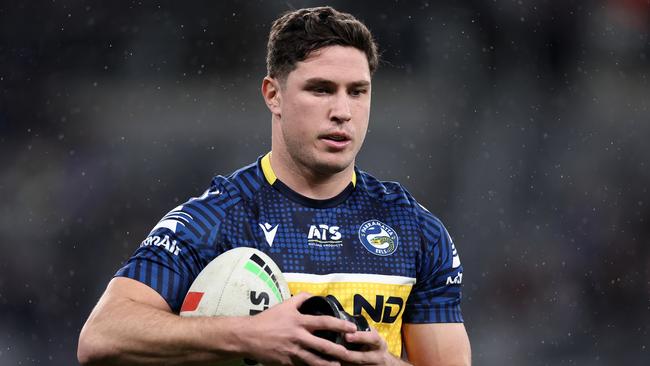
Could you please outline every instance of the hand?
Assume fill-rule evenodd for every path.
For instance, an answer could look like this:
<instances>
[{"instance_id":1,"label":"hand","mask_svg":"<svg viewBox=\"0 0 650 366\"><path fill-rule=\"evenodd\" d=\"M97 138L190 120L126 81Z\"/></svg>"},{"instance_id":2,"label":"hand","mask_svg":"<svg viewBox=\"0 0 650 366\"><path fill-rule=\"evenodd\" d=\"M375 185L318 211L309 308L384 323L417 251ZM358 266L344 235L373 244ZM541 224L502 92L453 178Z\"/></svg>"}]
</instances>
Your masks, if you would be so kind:
<instances>
[{"instance_id":1,"label":"hand","mask_svg":"<svg viewBox=\"0 0 650 366\"><path fill-rule=\"evenodd\" d=\"M346 334L345 337L347 342L351 343L362 344L361 351L347 351L344 355L339 357L341 361L342 365L376 365L380 366L397 365L407 365L388 352L387 344L374 327L370 332L364 331L359 331Z\"/></svg>"},{"instance_id":2,"label":"hand","mask_svg":"<svg viewBox=\"0 0 650 366\"><path fill-rule=\"evenodd\" d=\"M247 337L243 341L247 343L245 358L251 358L265 365L298 365L305 364L319 366L340 366L341 362L324 359L319 353L337 359L348 351L342 346L313 335L315 330L327 330L342 333L351 333L356 331L356 326L349 322L329 316L315 316L301 314L298 310L301 304L312 296L306 293L301 293L253 317L246 318L246 323L242 325L244 337Z\"/></svg>"}]
</instances>

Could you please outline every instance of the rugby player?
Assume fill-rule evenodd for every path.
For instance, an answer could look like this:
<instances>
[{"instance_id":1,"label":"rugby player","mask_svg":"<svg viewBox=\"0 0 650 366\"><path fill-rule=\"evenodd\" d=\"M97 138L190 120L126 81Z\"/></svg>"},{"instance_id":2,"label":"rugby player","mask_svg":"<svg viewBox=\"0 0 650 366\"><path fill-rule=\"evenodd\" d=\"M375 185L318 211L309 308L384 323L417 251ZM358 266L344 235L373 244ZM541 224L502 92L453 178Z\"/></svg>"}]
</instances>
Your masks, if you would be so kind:
<instances>
[{"instance_id":1,"label":"rugby player","mask_svg":"<svg viewBox=\"0 0 650 366\"><path fill-rule=\"evenodd\" d=\"M77 358L83 364L214 364L220 361L243 358L256 360L266 365L470 365L470 348L460 309L462 267L452 239L440 221L419 204L399 183L379 181L354 165L367 132L371 103L371 77L378 64L377 48L369 30L353 16L327 7L294 10L283 15L272 24L268 45L267 74L260 89L272 116L272 150L252 164L226 176L216 176L205 193L172 210L158 223L124 267L113 278L81 331ZM238 246L256 247L271 256L286 275L293 297L255 316L235 317L185 318L178 316L186 291L203 267L222 252ZM347 312L365 315L373 329L369 332L357 331L353 324L333 317L302 315L297 308L312 295L332 295ZM346 341L363 345L357 352L313 335L317 329L344 333Z\"/></svg>"}]
</instances>

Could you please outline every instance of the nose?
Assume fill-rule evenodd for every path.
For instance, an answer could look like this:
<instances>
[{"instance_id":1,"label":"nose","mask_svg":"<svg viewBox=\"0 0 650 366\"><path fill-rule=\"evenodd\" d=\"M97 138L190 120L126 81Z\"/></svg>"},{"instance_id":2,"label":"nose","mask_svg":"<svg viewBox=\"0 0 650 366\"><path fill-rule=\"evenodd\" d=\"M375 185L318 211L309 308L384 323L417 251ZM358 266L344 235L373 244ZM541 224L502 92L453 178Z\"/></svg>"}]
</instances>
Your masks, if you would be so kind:
<instances>
[{"instance_id":1,"label":"nose","mask_svg":"<svg viewBox=\"0 0 650 366\"><path fill-rule=\"evenodd\" d=\"M352 117L349 97L344 93L337 93L332 99L332 103L330 113L330 120L340 123L349 121Z\"/></svg>"}]
</instances>

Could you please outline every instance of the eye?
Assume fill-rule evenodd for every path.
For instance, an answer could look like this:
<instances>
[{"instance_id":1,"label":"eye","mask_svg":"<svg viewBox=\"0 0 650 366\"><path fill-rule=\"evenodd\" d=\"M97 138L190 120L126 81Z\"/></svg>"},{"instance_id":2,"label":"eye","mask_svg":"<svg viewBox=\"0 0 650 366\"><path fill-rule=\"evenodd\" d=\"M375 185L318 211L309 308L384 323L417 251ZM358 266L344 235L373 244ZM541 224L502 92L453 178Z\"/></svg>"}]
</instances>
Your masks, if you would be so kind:
<instances>
[{"instance_id":1,"label":"eye","mask_svg":"<svg viewBox=\"0 0 650 366\"><path fill-rule=\"evenodd\" d=\"M365 88L356 88L358 89L353 89L350 91L350 95L355 96L360 96L367 93L368 90Z\"/></svg>"},{"instance_id":2,"label":"eye","mask_svg":"<svg viewBox=\"0 0 650 366\"><path fill-rule=\"evenodd\" d=\"M304 89L317 96L321 96L328 95L332 93L332 89L326 85L313 85L305 87L307 88Z\"/></svg>"}]
</instances>

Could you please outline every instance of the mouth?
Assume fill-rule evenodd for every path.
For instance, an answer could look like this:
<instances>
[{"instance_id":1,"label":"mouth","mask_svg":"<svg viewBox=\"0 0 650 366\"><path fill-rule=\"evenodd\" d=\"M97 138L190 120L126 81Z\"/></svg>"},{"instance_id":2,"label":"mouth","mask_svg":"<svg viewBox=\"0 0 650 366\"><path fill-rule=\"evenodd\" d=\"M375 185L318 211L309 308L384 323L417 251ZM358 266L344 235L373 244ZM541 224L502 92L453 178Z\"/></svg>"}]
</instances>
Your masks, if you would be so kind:
<instances>
[{"instance_id":1,"label":"mouth","mask_svg":"<svg viewBox=\"0 0 650 366\"><path fill-rule=\"evenodd\" d=\"M343 132L332 132L319 136L319 139L325 143L329 150L334 151L341 151L345 149L351 142L351 136Z\"/></svg>"},{"instance_id":2,"label":"mouth","mask_svg":"<svg viewBox=\"0 0 650 366\"><path fill-rule=\"evenodd\" d=\"M320 139L328 140L336 142L341 142L350 141L351 137L345 133L341 132L335 132L333 133L325 134L320 136Z\"/></svg>"}]
</instances>

